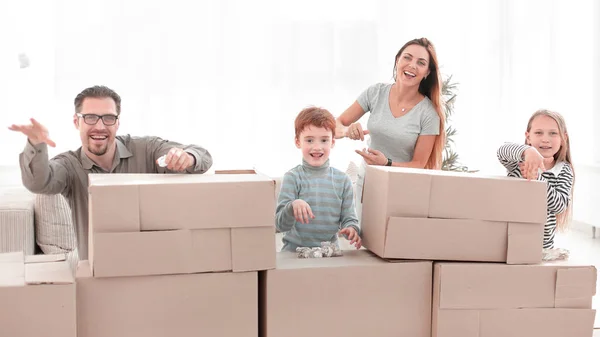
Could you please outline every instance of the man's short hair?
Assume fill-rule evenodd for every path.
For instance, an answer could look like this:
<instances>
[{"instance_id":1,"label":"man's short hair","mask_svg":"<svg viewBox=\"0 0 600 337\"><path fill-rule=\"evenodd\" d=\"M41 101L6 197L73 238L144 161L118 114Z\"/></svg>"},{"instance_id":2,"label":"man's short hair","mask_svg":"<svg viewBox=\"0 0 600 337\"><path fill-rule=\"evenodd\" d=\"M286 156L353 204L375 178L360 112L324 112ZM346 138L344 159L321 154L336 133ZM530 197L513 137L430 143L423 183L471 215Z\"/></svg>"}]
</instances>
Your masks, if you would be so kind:
<instances>
[{"instance_id":1,"label":"man's short hair","mask_svg":"<svg viewBox=\"0 0 600 337\"><path fill-rule=\"evenodd\" d=\"M121 99L119 95L113 90L105 86L93 86L85 89L77 95L74 101L75 109L75 113L80 113L82 104L85 98L111 98L115 102L117 115L120 115L121 109Z\"/></svg>"}]
</instances>

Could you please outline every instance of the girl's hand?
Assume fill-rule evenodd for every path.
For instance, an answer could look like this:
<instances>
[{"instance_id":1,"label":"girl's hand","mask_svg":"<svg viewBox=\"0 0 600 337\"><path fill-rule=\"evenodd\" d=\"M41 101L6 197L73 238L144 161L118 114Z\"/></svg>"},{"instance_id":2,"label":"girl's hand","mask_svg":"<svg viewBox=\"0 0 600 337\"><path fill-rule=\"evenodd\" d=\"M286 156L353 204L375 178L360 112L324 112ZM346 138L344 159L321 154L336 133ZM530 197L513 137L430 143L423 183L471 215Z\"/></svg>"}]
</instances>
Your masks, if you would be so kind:
<instances>
[{"instance_id":1,"label":"girl's hand","mask_svg":"<svg viewBox=\"0 0 600 337\"><path fill-rule=\"evenodd\" d=\"M537 180L539 173L539 169L543 172L545 171L544 160L543 156L533 147L529 147L524 153L524 161L518 165L520 169L523 177L528 180Z\"/></svg>"}]
</instances>

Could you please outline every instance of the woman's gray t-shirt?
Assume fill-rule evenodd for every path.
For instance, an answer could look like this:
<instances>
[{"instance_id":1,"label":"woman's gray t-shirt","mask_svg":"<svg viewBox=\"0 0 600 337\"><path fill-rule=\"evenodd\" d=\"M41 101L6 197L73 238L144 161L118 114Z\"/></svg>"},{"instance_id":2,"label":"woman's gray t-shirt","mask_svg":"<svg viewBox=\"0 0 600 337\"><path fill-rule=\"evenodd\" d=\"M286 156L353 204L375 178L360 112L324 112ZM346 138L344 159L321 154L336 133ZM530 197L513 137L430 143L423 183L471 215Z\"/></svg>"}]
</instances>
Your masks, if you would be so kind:
<instances>
[{"instance_id":1,"label":"woman's gray t-shirt","mask_svg":"<svg viewBox=\"0 0 600 337\"><path fill-rule=\"evenodd\" d=\"M439 135L440 119L430 99L426 97L418 103L404 115L397 118L393 116L389 104L389 95L392 84L377 83L371 86L361 93L357 100L365 112L371 112L367 125L370 138L368 147L380 151L395 162L410 162L413 158L416 142L419 135Z\"/></svg>"}]
</instances>

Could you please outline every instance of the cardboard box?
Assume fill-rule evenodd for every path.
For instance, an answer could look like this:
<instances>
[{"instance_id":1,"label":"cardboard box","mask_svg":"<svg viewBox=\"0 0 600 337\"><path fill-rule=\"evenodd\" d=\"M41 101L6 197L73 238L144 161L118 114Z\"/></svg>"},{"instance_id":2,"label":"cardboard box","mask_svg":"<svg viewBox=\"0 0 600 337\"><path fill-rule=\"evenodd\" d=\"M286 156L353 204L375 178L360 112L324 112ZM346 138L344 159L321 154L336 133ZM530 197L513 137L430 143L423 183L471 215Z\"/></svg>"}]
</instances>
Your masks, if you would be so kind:
<instances>
[{"instance_id":1,"label":"cardboard box","mask_svg":"<svg viewBox=\"0 0 600 337\"><path fill-rule=\"evenodd\" d=\"M511 266L502 264L467 263L434 263L432 337L510 337L514 336L543 337L591 337L596 311L591 309L592 298L595 294L597 273L596 268L592 266L578 266L565 262L536 265Z\"/></svg>"},{"instance_id":2,"label":"cardboard box","mask_svg":"<svg viewBox=\"0 0 600 337\"><path fill-rule=\"evenodd\" d=\"M254 337L258 336L258 272L236 273L211 273L131 277L99 278L92 277L88 261L80 261L77 273L77 337L127 337L136 336L153 337L176 336L180 337L197 336L225 336Z\"/></svg>"},{"instance_id":3,"label":"cardboard box","mask_svg":"<svg viewBox=\"0 0 600 337\"><path fill-rule=\"evenodd\" d=\"M535 264L541 262L544 224L513 223L464 219L444 219L422 218L389 217L387 223L380 224L363 222L363 243L368 249L385 258L393 258L431 260L505 262L509 264Z\"/></svg>"},{"instance_id":4,"label":"cardboard box","mask_svg":"<svg viewBox=\"0 0 600 337\"><path fill-rule=\"evenodd\" d=\"M546 183L513 178L485 176L476 174L388 167L367 166L363 198L362 223L363 245L380 256L386 258L503 262L511 264L533 264L542 262L543 229L546 221Z\"/></svg>"},{"instance_id":5,"label":"cardboard box","mask_svg":"<svg viewBox=\"0 0 600 337\"><path fill-rule=\"evenodd\" d=\"M89 176L89 207L90 213L89 258L95 277L137 276L222 271L242 272L275 268L275 183L271 178L255 173L232 171L218 174L190 175L126 174L93 174Z\"/></svg>"},{"instance_id":6,"label":"cardboard box","mask_svg":"<svg viewBox=\"0 0 600 337\"><path fill-rule=\"evenodd\" d=\"M22 253L6 253L0 255L0 336L21 337L39 336L50 337L76 337L76 289L72 272L64 255L41 255L24 257Z\"/></svg>"},{"instance_id":7,"label":"cardboard box","mask_svg":"<svg viewBox=\"0 0 600 337\"><path fill-rule=\"evenodd\" d=\"M374 222L385 222L386 217L402 217L464 219L524 223L546 223L546 182L471 173L376 166L367 166L366 171L363 198L363 216Z\"/></svg>"},{"instance_id":8,"label":"cardboard box","mask_svg":"<svg viewBox=\"0 0 600 337\"><path fill-rule=\"evenodd\" d=\"M344 257L313 259L298 259L294 253L287 252L277 253L277 269L260 272L261 320L261 337L340 336L352 337L377 336L391 336L431 337L431 306L432 262L407 261L387 262L364 250L357 251L344 251Z\"/></svg>"}]
</instances>

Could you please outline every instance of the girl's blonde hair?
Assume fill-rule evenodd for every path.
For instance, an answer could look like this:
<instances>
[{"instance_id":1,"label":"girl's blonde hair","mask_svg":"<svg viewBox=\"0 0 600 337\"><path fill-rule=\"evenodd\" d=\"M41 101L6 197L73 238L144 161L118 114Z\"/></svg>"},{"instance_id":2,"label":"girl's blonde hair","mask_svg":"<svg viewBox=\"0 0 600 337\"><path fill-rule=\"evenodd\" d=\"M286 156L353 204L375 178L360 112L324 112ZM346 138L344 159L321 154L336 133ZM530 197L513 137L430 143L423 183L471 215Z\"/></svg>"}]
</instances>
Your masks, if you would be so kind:
<instances>
[{"instance_id":1,"label":"girl's blonde hair","mask_svg":"<svg viewBox=\"0 0 600 337\"><path fill-rule=\"evenodd\" d=\"M569 138L565 121L562 115L557 112L544 109L542 109L535 112L530 118L527 127L527 132L530 132L533 120L539 116L546 116L552 118L557 123L561 140L561 146L558 151L554 156L555 164L562 161L569 164L573 172L573 179L575 180L575 173L572 162ZM562 232L566 231L570 226L572 218L572 209L573 193L575 181L573 181L568 203L567 207L564 211L557 215L557 228ZM526 138L525 143L529 145Z\"/></svg>"}]
</instances>

